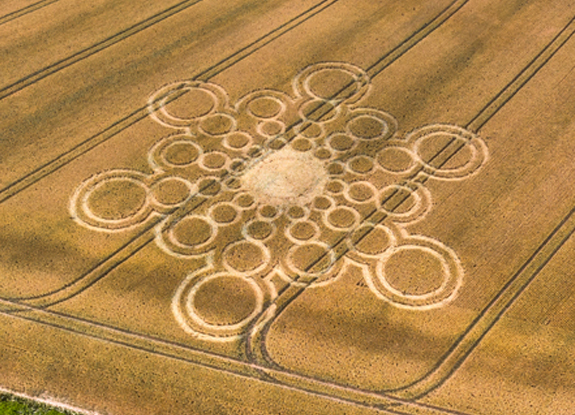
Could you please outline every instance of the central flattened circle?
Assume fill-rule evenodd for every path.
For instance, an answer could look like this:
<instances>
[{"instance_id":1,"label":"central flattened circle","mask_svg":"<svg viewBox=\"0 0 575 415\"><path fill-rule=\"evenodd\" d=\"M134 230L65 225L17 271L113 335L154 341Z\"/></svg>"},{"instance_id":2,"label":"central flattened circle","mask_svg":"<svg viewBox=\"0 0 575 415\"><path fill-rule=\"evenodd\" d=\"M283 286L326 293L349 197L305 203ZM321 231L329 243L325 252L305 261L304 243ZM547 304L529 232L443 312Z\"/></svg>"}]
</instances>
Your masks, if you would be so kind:
<instances>
[{"instance_id":1,"label":"central flattened circle","mask_svg":"<svg viewBox=\"0 0 575 415\"><path fill-rule=\"evenodd\" d=\"M285 148L280 150L248 169L241 178L242 186L251 193L258 202L277 206L290 205L300 205L308 203L316 196L321 195L329 177L322 162L315 158L312 154L305 152L299 152Z\"/></svg>"}]
</instances>

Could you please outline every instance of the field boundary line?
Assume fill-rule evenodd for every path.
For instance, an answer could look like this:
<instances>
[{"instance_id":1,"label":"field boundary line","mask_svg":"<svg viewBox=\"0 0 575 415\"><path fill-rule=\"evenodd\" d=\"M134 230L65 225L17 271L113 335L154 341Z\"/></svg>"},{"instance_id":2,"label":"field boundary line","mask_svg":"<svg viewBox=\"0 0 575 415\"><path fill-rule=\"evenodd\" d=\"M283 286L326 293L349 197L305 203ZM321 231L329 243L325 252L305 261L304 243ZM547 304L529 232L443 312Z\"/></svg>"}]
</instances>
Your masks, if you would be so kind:
<instances>
[{"instance_id":1,"label":"field boundary line","mask_svg":"<svg viewBox=\"0 0 575 415\"><path fill-rule=\"evenodd\" d=\"M161 339L77 317L55 311L26 306L7 300L0 299L0 313L10 318L16 318L56 328L79 335L161 356L204 367L243 378L260 381L288 389L350 405L369 408L385 414L402 415L471 415L465 413L376 393L358 390L300 375L290 374L200 349L194 348L184 344ZM262 376L262 370L278 376L296 377L301 381L307 383L307 389L293 386ZM4 307L10 308L14 306L22 307L18 312L4 311Z\"/></svg>"}]
</instances>

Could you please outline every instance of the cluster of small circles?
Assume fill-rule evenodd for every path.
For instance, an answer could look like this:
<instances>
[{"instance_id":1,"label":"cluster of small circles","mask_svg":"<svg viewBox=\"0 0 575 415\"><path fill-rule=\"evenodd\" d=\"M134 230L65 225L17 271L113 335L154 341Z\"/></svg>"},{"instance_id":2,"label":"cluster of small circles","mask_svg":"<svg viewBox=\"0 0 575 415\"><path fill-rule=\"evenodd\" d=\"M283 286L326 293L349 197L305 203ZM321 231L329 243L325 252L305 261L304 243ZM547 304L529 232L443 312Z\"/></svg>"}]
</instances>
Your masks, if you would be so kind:
<instances>
[{"instance_id":1,"label":"cluster of small circles","mask_svg":"<svg viewBox=\"0 0 575 415\"><path fill-rule=\"evenodd\" d=\"M345 131L340 131L332 133L327 139L328 145L335 151L339 153L347 152L352 150L356 147L358 143L379 140L385 140L390 138L397 132L397 121L390 114L380 111L372 109L358 109L351 112L346 122Z\"/></svg>"},{"instance_id":2,"label":"cluster of small circles","mask_svg":"<svg viewBox=\"0 0 575 415\"><path fill-rule=\"evenodd\" d=\"M219 201L211 205L205 215L191 214L181 219L176 224L165 224L170 227L166 232L160 232L161 246L176 255L196 255L211 249L216 236L221 228L227 227L238 223L243 216L243 212L256 208L258 220L247 221L242 225L245 235L245 240L259 247L261 241L268 239L273 233L275 226L272 219L279 214L270 206L263 206L257 207L253 197L247 192L238 192L231 201Z\"/></svg>"},{"instance_id":3,"label":"cluster of small circles","mask_svg":"<svg viewBox=\"0 0 575 415\"><path fill-rule=\"evenodd\" d=\"M153 118L166 126L180 129L185 127L190 135L182 134L169 137L156 144L152 150L151 161L152 166L164 170L190 167L195 164L208 172L228 171L235 176L241 175L251 160L256 159L264 155L266 151L262 145L258 145L250 132L238 130L236 113L244 113L256 119L256 132L266 138L277 137L285 132L285 125L280 119L292 101L288 95L273 91L259 91L245 96L237 104L235 110L228 106L227 93L220 87L212 83L186 81L173 84L161 89L151 98L149 107ZM191 138L198 135L205 135L219 139L224 151L205 151ZM174 96L178 99L182 94L195 99L192 112L188 111L185 116L175 114L178 101L170 98Z\"/></svg>"},{"instance_id":4,"label":"cluster of small circles","mask_svg":"<svg viewBox=\"0 0 575 415\"><path fill-rule=\"evenodd\" d=\"M72 203L75 216L90 226L114 230L143 223L154 211L169 214L196 194L209 199L207 210L201 214L193 212L177 220L168 216L157 229L157 244L171 254L187 256L203 255L227 238L215 238L228 227L239 225L242 234L216 254L228 278L244 278L256 298L253 312L238 323L242 327L262 309L264 287L255 274L268 272L277 259L287 271L316 278L336 269L336 253L322 238L322 229L346 233L351 249L376 264L371 270L372 283L383 296L399 304L420 307L448 299L456 289L461 274L455 254L441 243L416 236L405 237L396 232L395 222L412 222L424 216L431 206L429 190L413 182L376 188L368 177L378 171L398 176L406 176L421 170L435 177L447 179L465 177L477 169L487 157L486 146L475 135L459 127L441 125L427 126L408 134L404 140L393 140L398 124L391 115L378 110L340 105L356 103L367 91L369 86L368 74L353 65L334 63L309 66L293 80L296 99L277 91L263 90L245 95L232 109L225 91L215 84L192 81L179 82L161 89L151 98L149 107L152 117L163 125L178 129L179 133L163 138L149 152L149 162L155 174L149 175L129 170L115 170L89 178L75 192ZM283 207L256 201L242 186L241 176L252 161L289 144L294 151L308 152L322 162L328 177L322 185L325 191L308 205ZM394 288L386 278L385 264L394 254L407 250L420 252L436 259L444 272L444 281L440 288L423 295L405 295ZM468 160L450 167L434 167L429 154L447 139L462 145ZM361 208L369 204L388 215L393 225L362 225ZM288 111L297 112L302 121L294 127L295 138L288 143L285 132ZM279 259L272 250L278 231L291 245ZM375 155L358 154L345 156L362 145L381 148ZM207 151L197 138L204 134L220 147ZM199 168L204 173L193 183L184 169ZM245 120L237 115L251 117L253 129L242 131L238 127ZM224 192L234 194L224 200L215 197ZM224 326L214 327L215 335L226 330ZM191 291L190 305L201 284ZM403 201L409 201L406 208L396 209ZM363 238L369 226L370 241ZM187 310L201 320L203 315ZM235 332L231 324L229 334Z\"/></svg>"},{"instance_id":5,"label":"cluster of small circles","mask_svg":"<svg viewBox=\"0 0 575 415\"><path fill-rule=\"evenodd\" d=\"M332 133L324 139L327 122L341 115L340 107L332 97L318 90L314 84L314 79L328 74L347 77L351 95L344 95L342 102L360 93L368 81L360 69L338 64L320 64L303 71L295 85L301 95L309 97L298 108L303 121L294 127L296 137L289 142L290 147L301 152L312 152L317 159L326 162L326 170L330 176L342 176L345 172L364 177L378 170L397 175L407 175L423 168L447 177L454 172L431 167L422 152L430 138L447 135L462 140L471 147L471 157L481 153L481 144L472 142L474 138L461 129L451 126L431 126L412 132L403 143L386 144L373 158L362 153L342 162L333 160L337 155L351 151L361 142L390 139L397 131L397 122L391 115L374 109L362 108L347 111L344 130ZM285 131L285 124L281 119L289 106L294 104L294 99L279 91L263 90L246 95L235 105L236 112L247 114L256 120L258 133L270 139L262 146L257 145L249 132L238 131L235 117L226 112L227 99L223 90L213 84L183 85L195 94L200 91L211 100L206 110L184 119L171 116L179 122L185 121L189 124L196 120L198 131L221 139L224 149L233 152L241 151L240 157L234 157L223 151L210 151L204 153L197 143L184 136L172 136L155 146L154 163L165 169L188 167L195 164L209 173L226 170L236 177L241 176L253 159L261 158L276 145L281 149L287 142L282 135ZM345 194L353 203L366 203L372 201L374 194L364 186L354 186ZM238 180L229 179L224 184L230 189L238 190L241 186ZM162 108L164 115L169 113L164 104ZM333 195L337 193L335 189L329 188ZM170 94L163 94L163 100Z\"/></svg>"},{"instance_id":6,"label":"cluster of small circles","mask_svg":"<svg viewBox=\"0 0 575 415\"><path fill-rule=\"evenodd\" d=\"M363 176L373 173L376 169L380 169L388 174L404 176L414 172L418 167L422 167L422 163L419 163L417 156L410 149L393 145L389 145L378 151L374 158L366 155L358 155L353 157L346 161L345 166L345 171L356 175Z\"/></svg>"},{"instance_id":7,"label":"cluster of small circles","mask_svg":"<svg viewBox=\"0 0 575 415\"><path fill-rule=\"evenodd\" d=\"M245 112L257 121L256 130L261 136L269 138L278 136L284 133L286 128L285 124L280 118L285 114L287 107L292 104L292 100L289 96L278 91L266 90L262 90L247 95L240 100L236 106L239 113Z\"/></svg>"},{"instance_id":8,"label":"cluster of small circles","mask_svg":"<svg viewBox=\"0 0 575 415\"><path fill-rule=\"evenodd\" d=\"M357 181L350 183L346 181L335 178L332 178L326 185L325 189L330 195L337 196L342 196L349 202L355 204L362 204L375 202L379 191L376 188L370 181Z\"/></svg>"},{"instance_id":9,"label":"cluster of small circles","mask_svg":"<svg viewBox=\"0 0 575 415\"><path fill-rule=\"evenodd\" d=\"M153 146L150 152L149 161L154 170L159 171L170 171L180 169L186 169L196 165L207 172L216 172L228 168L233 161L228 154L222 151L212 151L206 152L188 134L175 134L167 137L161 140Z\"/></svg>"},{"instance_id":10,"label":"cluster of small circles","mask_svg":"<svg viewBox=\"0 0 575 415\"><path fill-rule=\"evenodd\" d=\"M189 198L197 192L197 186L184 178L161 175L149 176L139 172L127 170L112 170L107 172L94 176L83 183L76 191L72 198L72 216L87 224L103 229L121 229L134 226L146 220L154 210L161 213L169 212L185 203Z\"/></svg>"},{"instance_id":11,"label":"cluster of small circles","mask_svg":"<svg viewBox=\"0 0 575 415\"><path fill-rule=\"evenodd\" d=\"M280 213L276 207L269 205L263 205L256 208L256 217L246 222L243 226L242 231L246 239L261 241L266 241L270 239L274 236L278 226L274 223Z\"/></svg>"},{"instance_id":12,"label":"cluster of small circles","mask_svg":"<svg viewBox=\"0 0 575 415\"><path fill-rule=\"evenodd\" d=\"M241 175L247 166L249 158L256 158L263 154L263 147L251 144L253 140L249 134L244 132L235 132L223 138L224 147L239 149L241 144L246 148L247 158L244 154L233 158L226 152L214 150L206 152L187 134L171 135L161 140L152 147L149 157L150 164L153 169L160 172L184 170L196 166L203 170L208 174L213 174L228 171L234 176Z\"/></svg>"},{"instance_id":13,"label":"cluster of small circles","mask_svg":"<svg viewBox=\"0 0 575 415\"><path fill-rule=\"evenodd\" d=\"M288 143L292 149L302 152L312 152L315 157L322 161L328 161L343 153L353 150L359 142L366 141L384 140L396 133L396 122L389 114L374 110L353 110L348 116L345 131L334 132L323 140L326 128L323 121L305 119L296 129L296 137ZM373 169L373 160L368 157L359 156L352 160L347 162L346 169L359 174L366 174ZM330 165L330 174L341 174L345 171ZM340 112L335 112L337 116ZM322 140L326 141L320 144Z\"/></svg>"},{"instance_id":14,"label":"cluster of small circles","mask_svg":"<svg viewBox=\"0 0 575 415\"><path fill-rule=\"evenodd\" d=\"M292 206L284 208L263 204L256 207L256 217L246 222L243 227L243 236L247 239L262 241L266 241L272 238L277 230L277 226L275 222L280 216L285 215L289 220L285 234L289 240L295 243L300 243L303 241L309 240L312 236L319 237L319 229L316 224L309 220L310 209L302 206ZM314 228L313 235L309 235L309 228ZM246 193L240 197L248 196Z\"/></svg>"},{"instance_id":15,"label":"cluster of small circles","mask_svg":"<svg viewBox=\"0 0 575 415\"><path fill-rule=\"evenodd\" d=\"M353 230L360 222L360 216L354 206L368 204L385 213L391 218L403 222L412 222L420 219L431 209L431 197L429 192L425 187L412 183L404 185L392 184L379 189L368 181L357 181L350 183L333 177L326 185L326 194L315 197L312 203L313 209L322 212L325 225L334 230L345 231ZM397 205L402 205L404 209L397 209Z\"/></svg>"},{"instance_id":16,"label":"cluster of small circles","mask_svg":"<svg viewBox=\"0 0 575 415\"><path fill-rule=\"evenodd\" d=\"M318 145L316 141L305 137L299 136L292 140L289 144L291 148L297 151L302 152L307 152L311 151L315 158L321 161L327 160L331 159L334 155L334 154L329 147L322 145Z\"/></svg>"},{"instance_id":17,"label":"cluster of small circles","mask_svg":"<svg viewBox=\"0 0 575 415\"><path fill-rule=\"evenodd\" d=\"M483 140L472 133L460 127L439 124L426 126L413 131L406 136L405 140L395 140L389 142L372 157L361 155L353 157L346 162L346 171L358 175L368 175L378 168L388 174L403 176L403 177L423 172L437 179L445 180L462 179L470 176L479 170L488 158L487 148ZM453 165L444 163L440 165L435 160L440 153L450 146L458 148L453 154L458 154L458 160L451 161ZM337 140L343 140L342 136L336 136Z\"/></svg>"},{"instance_id":18,"label":"cluster of small circles","mask_svg":"<svg viewBox=\"0 0 575 415\"><path fill-rule=\"evenodd\" d=\"M321 212L322 223L329 228L348 232L358 227L361 221L359 212L349 205L372 203L395 219L403 220L426 211L430 202L427 193L418 188L414 189L408 186L391 186L378 190L368 180L342 181L344 173L362 176L370 175L378 168L388 173L401 175L412 172L416 168L426 164L423 155L418 153L423 142L431 135L438 135L437 128L427 134L419 132L410 134L418 138L412 143L386 145L373 157L359 154L343 162L332 159L337 155L351 151L361 142L390 139L397 131L397 122L391 115L378 110L363 108L346 111L345 129L326 136L326 124L341 115L342 109L338 102L352 101L364 93L369 81L359 68L330 64L320 64L302 71L295 83L299 95L309 97L301 103L298 109L302 122L295 126L296 137L289 144L292 149L302 152L311 152L316 158L325 162L330 181L325 186L326 194L316 197L312 203L312 209ZM187 167L194 163L210 173L227 168L233 176L223 182L223 186L232 191L241 191L241 181L236 178L244 172L250 159L261 157L266 151L264 147L255 145L253 137L249 133L237 130L235 117L215 110L221 104L215 98L210 110L198 114L197 130L213 137L221 137L224 148L231 151L241 151L249 157L233 158L221 151L203 152L197 144L186 138L171 138L159 144L153 161L166 168ZM261 90L247 95L236 104L236 112L247 114L256 120L256 132L269 140L265 143L272 149L276 143L279 149L287 143L282 135L286 127L281 118L295 101L290 97L278 91ZM246 240L264 242L270 239L276 231L275 221L284 211L268 204L256 207L256 217L247 221L242 231ZM318 224L310 219L308 212L301 217L291 217L285 232L287 238L296 245L318 240L320 233ZM347 87L351 91L338 98L323 92L313 81L327 75L346 76L349 80ZM226 206L215 204L209 211L210 220L220 226L231 223L239 216L230 203ZM385 206L391 194L405 192L412 205L407 211L399 212ZM208 178L210 184L198 183L199 192L206 196L215 196L223 187ZM211 86L206 86L209 96L217 98L219 90L210 90ZM235 200L248 199L249 195L243 194ZM456 136L459 131L451 129L448 133ZM196 90L205 86L195 85ZM252 198L249 208L255 203ZM341 204L341 198L347 203Z\"/></svg>"},{"instance_id":19,"label":"cluster of small circles","mask_svg":"<svg viewBox=\"0 0 575 415\"><path fill-rule=\"evenodd\" d=\"M237 120L228 106L228 100L226 91L218 85L206 82L194 81L183 81L174 83L166 86L157 91L150 99L148 107L151 115L155 120L164 125L173 128L186 128L192 131L215 137L222 137L237 130Z\"/></svg>"}]
</instances>

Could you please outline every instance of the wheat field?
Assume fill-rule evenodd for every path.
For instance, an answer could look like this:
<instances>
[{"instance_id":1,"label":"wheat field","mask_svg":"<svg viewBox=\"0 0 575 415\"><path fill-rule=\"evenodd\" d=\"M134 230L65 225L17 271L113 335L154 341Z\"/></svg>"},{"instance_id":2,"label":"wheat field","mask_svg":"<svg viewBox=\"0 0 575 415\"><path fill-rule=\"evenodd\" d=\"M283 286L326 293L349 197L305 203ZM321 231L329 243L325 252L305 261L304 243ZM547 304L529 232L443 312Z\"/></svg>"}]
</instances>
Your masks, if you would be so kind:
<instances>
[{"instance_id":1,"label":"wheat field","mask_svg":"<svg viewBox=\"0 0 575 415\"><path fill-rule=\"evenodd\" d=\"M87 414L397 414L410 415L575 414L575 250L575 105L575 2L562 0L404 0L229 0L150 1L8 0L0 8L0 390Z\"/></svg>"}]
</instances>

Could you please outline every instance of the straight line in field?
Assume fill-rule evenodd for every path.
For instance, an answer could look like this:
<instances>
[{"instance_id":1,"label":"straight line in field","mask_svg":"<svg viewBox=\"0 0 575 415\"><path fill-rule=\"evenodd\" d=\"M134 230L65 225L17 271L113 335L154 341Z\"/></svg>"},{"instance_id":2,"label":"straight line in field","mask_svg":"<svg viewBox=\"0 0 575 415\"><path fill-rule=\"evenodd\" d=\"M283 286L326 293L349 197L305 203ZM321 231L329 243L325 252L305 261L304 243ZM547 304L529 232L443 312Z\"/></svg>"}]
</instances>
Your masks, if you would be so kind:
<instances>
[{"instance_id":1,"label":"straight line in field","mask_svg":"<svg viewBox=\"0 0 575 415\"><path fill-rule=\"evenodd\" d=\"M28 174L9 184L0 191L0 203L4 202L30 186L101 144L140 121L146 118L149 114L147 106L143 106L117 121L102 131L94 135L63 153L54 159L40 166ZM230 55L211 67L194 76L193 79L201 78L207 80L259 50L271 41L288 32L340 0L324 0L285 23L252 42L248 45Z\"/></svg>"},{"instance_id":2,"label":"straight line in field","mask_svg":"<svg viewBox=\"0 0 575 415\"><path fill-rule=\"evenodd\" d=\"M59 1L60 0L42 0L16 11L12 12L0 17L0 25L7 23L27 14L31 13L44 7Z\"/></svg>"},{"instance_id":3,"label":"straight line in field","mask_svg":"<svg viewBox=\"0 0 575 415\"><path fill-rule=\"evenodd\" d=\"M458 368L501 317L545 267L564 244L575 232L575 207L569 213L549 235L529 258L474 320L453 346L449 350L439 366L424 378L407 387L393 392L393 396L408 399L414 399L425 395L437 388Z\"/></svg>"},{"instance_id":4,"label":"straight line in field","mask_svg":"<svg viewBox=\"0 0 575 415\"><path fill-rule=\"evenodd\" d=\"M380 74L385 69L422 40L434 31L464 6L469 0L456 0L440 13L431 21L427 24L423 26L390 52L383 56L367 68L368 75L373 78Z\"/></svg>"},{"instance_id":5,"label":"straight line in field","mask_svg":"<svg viewBox=\"0 0 575 415\"><path fill-rule=\"evenodd\" d=\"M44 325L85 337L107 342L147 353L180 361L184 363L197 365L246 379L254 379L278 386L287 390L292 390L353 406L368 408L384 414L403 415L470 415L459 411L450 410L427 404L407 401L397 398L340 386L335 384L296 374L286 373L200 349L193 348L188 345L126 330L101 323L55 311L49 311L0 299L0 314L10 318L20 319ZM287 376L308 386L299 388L269 377L261 377L262 369L275 376ZM21 308L15 313L7 311L16 306Z\"/></svg>"},{"instance_id":6,"label":"straight line in field","mask_svg":"<svg viewBox=\"0 0 575 415\"><path fill-rule=\"evenodd\" d=\"M575 16L569 22L545 47L541 52L532 59L522 72L516 75L504 89L485 105L481 111L467 124L466 128L475 131L479 131L508 101L513 98L518 91L542 68L575 33Z\"/></svg>"},{"instance_id":7,"label":"straight line in field","mask_svg":"<svg viewBox=\"0 0 575 415\"><path fill-rule=\"evenodd\" d=\"M204 0L185 0L136 24L84 49L28 75L13 83L0 89L0 100L5 98L47 77L57 72L83 60L99 52L168 18Z\"/></svg>"}]
</instances>

